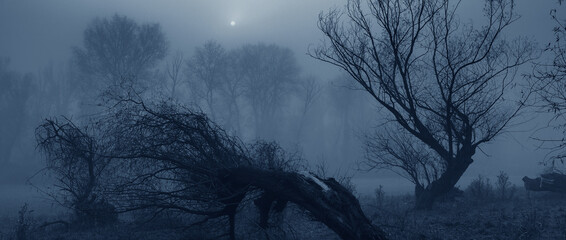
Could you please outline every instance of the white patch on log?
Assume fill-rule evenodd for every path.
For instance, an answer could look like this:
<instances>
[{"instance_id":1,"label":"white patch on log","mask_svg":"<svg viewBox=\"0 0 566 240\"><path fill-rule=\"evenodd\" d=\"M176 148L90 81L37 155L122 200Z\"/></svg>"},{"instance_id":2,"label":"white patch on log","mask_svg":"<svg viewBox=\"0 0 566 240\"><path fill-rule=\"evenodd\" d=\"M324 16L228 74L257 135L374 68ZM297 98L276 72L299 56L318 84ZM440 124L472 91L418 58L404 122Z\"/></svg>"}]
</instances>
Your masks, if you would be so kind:
<instances>
[{"instance_id":1,"label":"white patch on log","mask_svg":"<svg viewBox=\"0 0 566 240\"><path fill-rule=\"evenodd\" d=\"M311 172L305 171L300 171L299 174L300 174L311 180L322 188L324 193L325 192L330 191L330 187L329 187L319 179L310 173Z\"/></svg>"}]
</instances>

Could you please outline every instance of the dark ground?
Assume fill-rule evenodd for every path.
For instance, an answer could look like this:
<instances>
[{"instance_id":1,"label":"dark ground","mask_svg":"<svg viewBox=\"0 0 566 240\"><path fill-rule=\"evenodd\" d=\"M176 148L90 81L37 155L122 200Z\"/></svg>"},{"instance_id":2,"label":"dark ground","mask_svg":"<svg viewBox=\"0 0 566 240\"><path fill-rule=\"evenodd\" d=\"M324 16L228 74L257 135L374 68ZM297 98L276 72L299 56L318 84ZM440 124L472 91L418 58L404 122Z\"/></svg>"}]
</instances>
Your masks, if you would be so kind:
<instances>
[{"instance_id":1,"label":"dark ground","mask_svg":"<svg viewBox=\"0 0 566 240\"><path fill-rule=\"evenodd\" d=\"M504 199L500 198L493 189L481 197L473 196L468 189L463 195L437 203L431 211L412 211L413 201L411 195L397 196L388 196L382 193L371 197L362 197L360 200L368 217L389 234L390 239L566 239L566 195L546 192L525 192L522 187L514 190L512 196L508 196ZM123 218L119 223L112 226L88 228L77 226L68 226L58 223L41 228L44 223L63 219L67 220L65 215L53 216L22 208L20 216L5 216L0 219L0 239L98 239L102 240L123 239L227 239L220 234L225 231L225 222L211 220L204 224L187 228L185 223L192 219L181 219L175 216L163 217L148 223L133 222L124 218L140 220L140 216L131 215ZM249 204L242 208L237 220L238 239L339 239L336 235L323 225L312 221L307 213L292 205L281 214L273 216L270 229L264 230L257 225L257 211Z\"/></svg>"}]
</instances>

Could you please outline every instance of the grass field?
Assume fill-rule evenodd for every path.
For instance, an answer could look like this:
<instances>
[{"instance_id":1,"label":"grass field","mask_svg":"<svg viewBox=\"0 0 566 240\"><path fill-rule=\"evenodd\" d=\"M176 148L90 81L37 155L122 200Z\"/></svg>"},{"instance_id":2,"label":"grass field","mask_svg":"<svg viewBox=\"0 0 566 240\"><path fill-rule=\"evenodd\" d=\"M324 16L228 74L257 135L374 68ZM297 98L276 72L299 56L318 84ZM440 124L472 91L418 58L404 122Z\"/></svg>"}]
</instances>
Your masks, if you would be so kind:
<instances>
[{"instance_id":1,"label":"grass field","mask_svg":"<svg viewBox=\"0 0 566 240\"><path fill-rule=\"evenodd\" d=\"M413 211L413 198L410 194L394 195L381 190L360 197L360 201L368 218L388 233L390 239L566 239L566 195L546 192L527 192L520 188L513 188L512 194L504 198L498 197L496 186L485 187L472 191L469 186L464 193L453 198L439 201L432 210L422 211ZM154 239L227 239L222 233L226 231L226 224L224 220L210 221L205 224L187 228L188 223L197 219L174 216L163 217L152 222L144 223L133 221L136 216L121 217L121 221L111 226L97 227L80 227L57 224L42 227L45 223L60 220L69 221L69 214L60 207L53 206L42 199L40 194L24 186L3 186L0 191L5 192L0 198L2 204L0 222L0 240L17 239ZM237 220L238 239L338 239L336 235L322 224L312 221L308 214L291 204L281 215L274 215L271 220L271 227L265 231L257 225L257 212L253 204L249 203L241 208ZM27 210L21 213L23 204L27 202Z\"/></svg>"},{"instance_id":2,"label":"grass field","mask_svg":"<svg viewBox=\"0 0 566 240\"><path fill-rule=\"evenodd\" d=\"M391 197L380 204L366 204L366 212L376 225L380 226L389 234L391 239L566 239L566 196L562 194L526 192L520 189L513 198L503 200L494 198L489 198L480 200L463 197L450 201L437 203L433 209L428 211L415 211L411 209L412 198L408 196L404 197Z\"/></svg>"}]
</instances>

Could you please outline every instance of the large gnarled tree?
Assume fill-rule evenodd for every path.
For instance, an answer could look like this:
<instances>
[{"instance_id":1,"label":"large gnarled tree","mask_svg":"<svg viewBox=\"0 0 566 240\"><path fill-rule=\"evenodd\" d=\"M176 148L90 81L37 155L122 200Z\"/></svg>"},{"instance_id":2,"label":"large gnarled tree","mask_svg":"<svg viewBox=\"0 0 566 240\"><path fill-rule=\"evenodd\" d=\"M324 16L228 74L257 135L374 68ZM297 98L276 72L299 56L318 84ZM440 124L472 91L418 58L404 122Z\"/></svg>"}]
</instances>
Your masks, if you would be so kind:
<instances>
[{"instance_id":1,"label":"large gnarled tree","mask_svg":"<svg viewBox=\"0 0 566 240\"><path fill-rule=\"evenodd\" d=\"M485 2L483 26L479 28L463 23L458 17L456 9L461 2L412 0L366 0L349 0L344 10L333 10L319 15L319 27L325 37L324 42L310 53L313 57L337 66L345 71L388 113L385 126L396 128L372 140L379 140L370 143L370 148L383 158L372 160L403 172L414 170L416 174L405 175L416 184L416 208L430 208L436 198L452 189L471 163L479 146L490 141L505 129L521 108L524 95L519 97L516 105L512 91L517 67L529 61L534 47L525 40L505 41L503 31L519 17L514 14L513 0L493 0ZM402 131L393 139L384 136L396 134L395 130ZM397 155L399 149L409 152ZM436 175L423 170L435 170ZM410 144L420 145L411 150ZM428 154L415 153L424 150Z\"/></svg>"},{"instance_id":2,"label":"large gnarled tree","mask_svg":"<svg viewBox=\"0 0 566 240\"><path fill-rule=\"evenodd\" d=\"M183 215L201 216L190 224L198 225L213 219L228 220L226 235L235 240L237 236L236 215L241 206L253 201L259 211L259 227L268 228L270 215L275 212L280 212L291 202L306 210L317 220L323 223L344 239L385 239L386 235L365 216L358 201L352 193L333 179L323 179L305 171L301 171L294 165L296 158L286 153L275 143L258 142L250 146L243 144L238 138L230 136L203 114L169 103L148 104L130 99L116 103L112 111L96 123L96 128L104 138L87 137L78 127L66 122L47 121L40 126L38 134L39 145L48 153L48 160L58 163L55 174L63 178L63 183L67 184L66 172L72 172L77 182L97 186L94 178L89 174L99 159L112 159L103 170L110 176L102 192L120 213L144 209L157 214L169 211ZM77 167L67 167L68 162ZM97 151L99 145L105 150ZM91 149L95 142L95 149Z\"/></svg>"}]
</instances>

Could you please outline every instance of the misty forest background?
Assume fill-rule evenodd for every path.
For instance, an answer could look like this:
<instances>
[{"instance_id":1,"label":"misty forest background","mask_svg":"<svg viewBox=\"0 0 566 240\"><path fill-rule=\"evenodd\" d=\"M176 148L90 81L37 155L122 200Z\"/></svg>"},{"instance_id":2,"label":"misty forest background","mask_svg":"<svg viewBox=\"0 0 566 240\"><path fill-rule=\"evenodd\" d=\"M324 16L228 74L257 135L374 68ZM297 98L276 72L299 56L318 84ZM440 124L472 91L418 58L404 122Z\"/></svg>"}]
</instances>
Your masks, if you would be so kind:
<instances>
[{"instance_id":1,"label":"misty forest background","mask_svg":"<svg viewBox=\"0 0 566 240\"><path fill-rule=\"evenodd\" d=\"M77 239L81 238L214 239L304 239L309 238L376 239L465 239L470 236L534 239L566 237L564 195L536 194L523 190L521 177L563 172L564 98L565 35L564 2L553 2L547 11L536 14L548 20L539 28L546 36L536 36L517 27L522 1L488 1L472 15L464 3L401 1L347 1L321 13L315 20L318 42L300 44L300 48L255 39L238 44L221 39L209 39L190 46L179 45L159 23L116 13L89 19L75 39L69 55L29 71L0 51L0 226L0 239ZM118 229L127 229L144 235L121 236ZM227 24L228 32L237 29L239 22ZM375 17L376 28L365 19Z\"/></svg>"}]
</instances>

